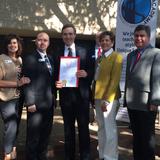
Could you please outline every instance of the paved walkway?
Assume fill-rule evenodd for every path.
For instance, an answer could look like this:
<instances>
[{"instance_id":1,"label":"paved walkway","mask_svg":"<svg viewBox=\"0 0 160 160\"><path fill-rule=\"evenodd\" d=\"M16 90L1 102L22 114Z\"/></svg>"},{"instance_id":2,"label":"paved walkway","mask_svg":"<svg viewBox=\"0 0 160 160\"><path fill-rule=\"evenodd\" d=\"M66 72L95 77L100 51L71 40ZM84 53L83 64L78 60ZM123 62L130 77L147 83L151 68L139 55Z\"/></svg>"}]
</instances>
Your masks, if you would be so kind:
<instances>
[{"instance_id":1,"label":"paved walkway","mask_svg":"<svg viewBox=\"0 0 160 160\"><path fill-rule=\"evenodd\" d=\"M61 109L57 108L55 113L54 120L53 128L48 149L48 156L50 160L64 160L64 152L63 147L64 143L63 130L63 123L60 110ZM122 124L118 123L119 139L119 160L133 160L131 146L132 148L132 135L130 130L126 124ZM18 152L18 160L24 160L25 143L26 133L26 114L24 110L22 117L22 119L20 127L20 132L18 138L17 146ZM93 125L90 125L91 145L91 149L92 159L94 160L98 160L97 143L97 127L96 123L93 123ZM160 160L159 154L160 157L160 134L160 129L156 129L156 139L157 143L156 152L156 160ZM0 119L0 160L2 160L2 122ZM77 160L79 159L79 156L77 152ZM77 142L78 144L78 140L77 138ZM77 149L78 151L78 146Z\"/></svg>"}]
</instances>

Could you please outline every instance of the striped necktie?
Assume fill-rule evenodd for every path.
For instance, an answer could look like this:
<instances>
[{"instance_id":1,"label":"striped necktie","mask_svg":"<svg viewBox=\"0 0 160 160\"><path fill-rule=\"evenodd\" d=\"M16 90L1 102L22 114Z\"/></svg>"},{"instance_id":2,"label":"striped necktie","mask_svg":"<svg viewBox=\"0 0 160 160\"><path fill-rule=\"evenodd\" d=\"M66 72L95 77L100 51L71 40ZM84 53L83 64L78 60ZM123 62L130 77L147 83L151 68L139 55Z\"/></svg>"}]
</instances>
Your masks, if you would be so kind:
<instances>
[{"instance_id":1,"label":"striped necktie","mask_svg":"<svg viewBox=\"0 0 160 160\"><path fill-rule=\"evenodd\" d=\"M44 57L46 65L49 71L50 75L52 75L52 68L48 58L46 54Z\"/></svg>"},{"instance_id":2,"label":"striped necktie","mask_svg":"<svg viewBox=\"0 0 160 160\"><path fill-rule=\"evenodd\" d=\"M72 56L70 57L74 56L72 54L72 50L69 46L68 51L68 56Z\"/></svg>"}]
</instances>

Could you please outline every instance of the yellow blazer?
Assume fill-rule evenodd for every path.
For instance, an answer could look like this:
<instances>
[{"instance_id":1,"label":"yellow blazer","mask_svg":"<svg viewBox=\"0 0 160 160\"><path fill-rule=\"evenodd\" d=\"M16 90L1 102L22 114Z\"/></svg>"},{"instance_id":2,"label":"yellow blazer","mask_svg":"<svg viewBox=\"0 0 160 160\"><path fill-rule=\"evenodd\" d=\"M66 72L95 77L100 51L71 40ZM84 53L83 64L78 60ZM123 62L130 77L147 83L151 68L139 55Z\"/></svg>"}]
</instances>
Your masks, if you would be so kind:
<instances>
[{"instance_id":1,"label":"yellow blazer","mask_svg":"<svg viewBox=\"0 0 160 160\"><path fill-rule=\"evenodd\" d=\"M99 99L106 100L106 101L111 102L115 100L116 99L120 98L121 94L120 95L120 90L119 83L121 74L122 64L123 59L122 55L116 52L112 52L109 56L103 58L99 65L99 73L96 81L95 90L95 99Z\"/></svg>"}]
</instances>

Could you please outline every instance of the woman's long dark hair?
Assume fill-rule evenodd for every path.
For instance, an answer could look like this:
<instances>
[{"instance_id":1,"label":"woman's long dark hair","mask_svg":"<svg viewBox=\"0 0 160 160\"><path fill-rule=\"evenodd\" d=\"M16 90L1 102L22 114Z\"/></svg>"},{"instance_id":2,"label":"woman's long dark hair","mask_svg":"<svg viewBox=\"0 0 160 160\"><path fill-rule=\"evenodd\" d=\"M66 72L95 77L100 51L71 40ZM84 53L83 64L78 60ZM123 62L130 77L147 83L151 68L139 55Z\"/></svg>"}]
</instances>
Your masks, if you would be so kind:
<instances>
[{"instance_id":1,"label":"woman's long dark hair","mask_svg":"<svg viewBox=\"0 0 160 160\"><path fill-rule=\"evenodd\" d=\"M12 39L16 39L18 44L18 49L16 53L16 55L17 59L20 55L21 57L22 51L22 39L17 35L12 33L8 35L7 35L5 40L4 49L5 54L9 55L8 54L8 44L10 44Z\"/></svg>"}]
</instances>

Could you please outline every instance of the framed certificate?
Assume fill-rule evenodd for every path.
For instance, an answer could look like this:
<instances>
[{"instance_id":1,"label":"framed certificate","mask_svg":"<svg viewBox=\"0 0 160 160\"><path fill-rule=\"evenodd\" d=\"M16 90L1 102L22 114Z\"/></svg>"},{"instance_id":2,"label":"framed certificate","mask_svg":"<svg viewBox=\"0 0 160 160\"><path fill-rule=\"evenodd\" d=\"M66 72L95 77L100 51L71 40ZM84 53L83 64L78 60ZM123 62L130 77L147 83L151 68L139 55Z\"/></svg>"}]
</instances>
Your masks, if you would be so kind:
<instances>
[{"instance_id":1,"label":"framed certificate","mask_svg":"<svg viewBox=\"0 0 160 160\"><path fill-rule=\"evenodd\" d=\"M76 75L76 73L79 69L80 65L79 63L80 63L79 57L60 57L60 61L59 74L59 81L62 81L63 83L63 87L78 87L78 79Z\"/></svg>"}]
</instances>

